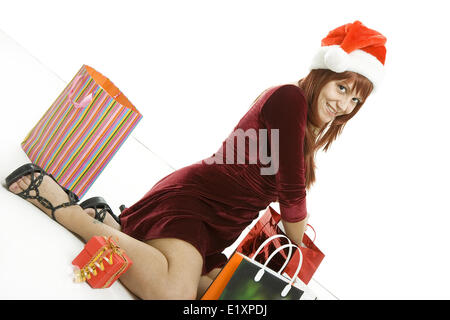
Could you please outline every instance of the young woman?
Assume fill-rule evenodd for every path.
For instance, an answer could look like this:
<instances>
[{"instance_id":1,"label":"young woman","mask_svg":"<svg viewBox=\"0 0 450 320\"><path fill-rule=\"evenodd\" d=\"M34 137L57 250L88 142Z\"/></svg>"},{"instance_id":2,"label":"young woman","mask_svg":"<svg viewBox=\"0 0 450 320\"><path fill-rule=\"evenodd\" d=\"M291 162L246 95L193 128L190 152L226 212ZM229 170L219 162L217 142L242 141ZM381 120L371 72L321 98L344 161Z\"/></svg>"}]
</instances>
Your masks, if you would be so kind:
<instances>
[{"instance_id":1,"label":"young woman","mask_svg":"<svg viewBox=\"0 0 450 320\"><path fill-rule=\"evenodd\" d=\"M107 204L102 207L111 213L105 216L99 205L83 203L78 206L76 196L64 189L39 167L31 164L20 167L6 178L6 184L10 191L28 200L65 227L88 241L93 235L113 236L133 261L133 265L119 280L141 299L194 299L202 294L226 262L222 251L236 240L248 224L272 202L279 201L283 225L288 237L300 245L307 219L306 191L315 181L314 155L319 148L326 150L341 132L346 122L354 116L380 81L384 66L386 37L366 27L359 20L332 30L322 41L322 46L313 60L310 73L296 84L288 84L269 88L259 96L216 153L208 158L175 171L162 179L137 203L123 211L118 224ZM245 150L234 144L235 138L239 139L244 131ZM254 147L255 143L259 147L256 155Z\"/></svg>"}]
</instances>

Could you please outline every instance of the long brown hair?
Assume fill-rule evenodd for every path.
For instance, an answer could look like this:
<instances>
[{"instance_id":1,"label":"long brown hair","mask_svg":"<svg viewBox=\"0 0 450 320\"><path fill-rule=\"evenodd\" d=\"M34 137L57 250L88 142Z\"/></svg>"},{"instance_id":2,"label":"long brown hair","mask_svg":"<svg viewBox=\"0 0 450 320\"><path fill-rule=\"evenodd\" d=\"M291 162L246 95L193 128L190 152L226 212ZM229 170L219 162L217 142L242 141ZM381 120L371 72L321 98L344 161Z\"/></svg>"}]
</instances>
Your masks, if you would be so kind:
<instances>
[{"instance_id":1,"label":"long brown hair","mask_svg":"<svg viewBox=\"0 0 450 320\"><path fill-rule=\"evenodd\" d=\"M304 93L309 107L307 117L307 129L305 133L304 152L304 157L306 181L306 187L310 188L315 181L315 154L321 147L326 152L332 143L342 132L346 123L358 112L373 89L372 83L365 77L357 73L351 72L336 73L327 69L317 69L311 71L306 77L298 81L298 85ZM320 123L317 112L317 103L319 94L322 88L329 82L337 80L347 80L353 83L353 87L358 95L363 101L357 104L353 111L350 114L338 116L330 123L324 125Z\"/></svg>"}]
</instances>

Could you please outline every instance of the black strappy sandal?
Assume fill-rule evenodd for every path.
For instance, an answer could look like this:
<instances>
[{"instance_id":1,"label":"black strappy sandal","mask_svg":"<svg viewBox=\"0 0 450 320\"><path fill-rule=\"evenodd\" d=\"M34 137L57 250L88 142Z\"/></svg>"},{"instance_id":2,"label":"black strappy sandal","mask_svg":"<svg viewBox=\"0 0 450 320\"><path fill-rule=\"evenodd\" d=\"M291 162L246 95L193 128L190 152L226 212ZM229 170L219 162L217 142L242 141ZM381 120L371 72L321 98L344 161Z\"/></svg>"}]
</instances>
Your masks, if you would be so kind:
<instances>
[{"instance_id":1,"label":"black strappy sandal","mask_svg":"<svg viewBox=\"0 0 450 320\"><path fill-rule=\"evenodd\" d=\"M95 213L94 219L99 220L97 221L103 222L105 218L107 213L109 213L120 226L120 219L115 215L110 207L105 200L101 197L94 197L86 200L81 203L80 206L84 209L90 208L94 209Z\"/></svg>"},{"instance_id":2,"label":"black strappy sandal","mask_svg":"<svg viewBox=\"0 0 450 320\"><path fill-rule=\"evenodd\" d=\"M55 215L55 211L61 208L70 207L68 206L76 205L79 199L77 195L71 191L61 186L51 174L49 174L44 170L38 166L32 163L27 164L23 165L14 171L6 177L5 182L8 189L13 183L17 181L21 178L30 174L31 182L27 189L17 194L17 195L26 200L29 199L35 199L47 209L51 210L51 214L52 218L56 221ZM42 182L45 175L49 176L65 191L69 198L69 202L64 203L55 207L46 199L40 196L38 189ZM35 196L30 195L30 191L35 191ZM35 177L34 173L39 172L39 176Z\"/></svg>"}]
</instances>

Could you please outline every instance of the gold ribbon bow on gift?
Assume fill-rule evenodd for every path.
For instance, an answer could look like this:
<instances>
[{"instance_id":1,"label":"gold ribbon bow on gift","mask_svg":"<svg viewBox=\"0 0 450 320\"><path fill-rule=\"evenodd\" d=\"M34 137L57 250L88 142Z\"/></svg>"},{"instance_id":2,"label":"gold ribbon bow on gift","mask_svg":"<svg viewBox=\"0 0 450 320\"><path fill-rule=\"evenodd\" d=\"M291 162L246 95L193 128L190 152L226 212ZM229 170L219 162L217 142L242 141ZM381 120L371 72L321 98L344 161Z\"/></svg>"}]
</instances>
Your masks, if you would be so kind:
<instances>
[{"instance_id":1,"label":"gold ribbon bow on gift","mask_svg":"<svg viewBox=\"0 0 450 320\"><path fill-rule=\"evenodd\" d=\"M105 262L112 266L113 262L113 257L114 253L118 254L119 256L123 257L123 250L113 242L110 235L107 239L105 236L106 244L99 249L93 256L89 262L82 268L77 267L79 266L74 266L74 281L77 283L84 282L87 280L91 279L91 275L96 276L99 270L104 272L105 266Z\"/></svg>"}]
</instances>

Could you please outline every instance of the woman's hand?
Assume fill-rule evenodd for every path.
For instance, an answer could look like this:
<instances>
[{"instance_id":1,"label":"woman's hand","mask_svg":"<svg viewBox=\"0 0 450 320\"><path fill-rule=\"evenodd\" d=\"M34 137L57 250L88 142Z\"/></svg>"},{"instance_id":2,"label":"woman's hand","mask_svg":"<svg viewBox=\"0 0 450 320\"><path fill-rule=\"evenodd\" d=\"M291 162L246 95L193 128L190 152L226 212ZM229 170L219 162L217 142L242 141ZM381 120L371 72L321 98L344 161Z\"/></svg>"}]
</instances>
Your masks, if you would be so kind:
<instances>
[{"instance_id":1,"label":"woman's hand","mask_svg":"<svg viewBox=\"0 0 450 320\"><path fill-rule=\"evenodd\" d=\"M282 223L284 228L284 230L289 239L293 242L298 246L302 246L302 242L303 236L307 226L307 222L309 217L309 213L304 220L297 222L288 222L282 219Z\"/></svg>"}]
</instances>

